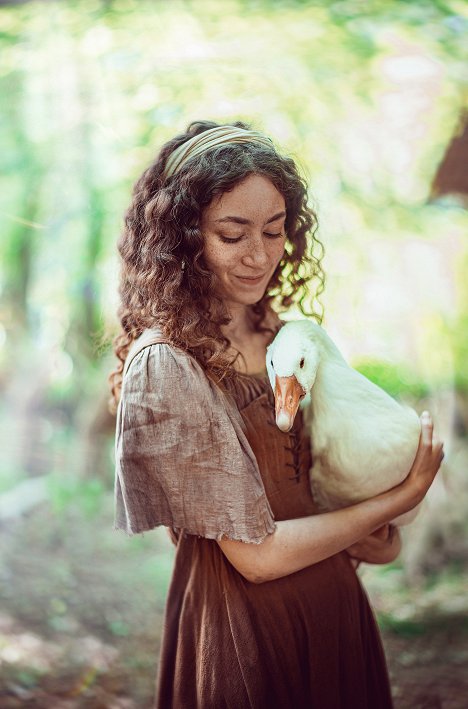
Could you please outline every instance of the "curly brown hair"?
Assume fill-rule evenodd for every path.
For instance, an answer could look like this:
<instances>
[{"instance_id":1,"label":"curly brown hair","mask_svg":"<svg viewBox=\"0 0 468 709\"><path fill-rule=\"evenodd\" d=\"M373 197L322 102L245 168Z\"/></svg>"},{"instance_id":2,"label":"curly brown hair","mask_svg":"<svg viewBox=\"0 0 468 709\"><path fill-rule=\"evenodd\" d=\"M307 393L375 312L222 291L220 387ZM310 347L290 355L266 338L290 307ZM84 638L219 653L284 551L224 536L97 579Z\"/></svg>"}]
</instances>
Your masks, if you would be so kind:
<instances>
[{"instance_id":1,"label":"curly brown hair","mask_svg":"<svg viewBox=\"0 0 468 709\"><path fill-rule=\"evenodd\" d=\"M252 307L255 330L266 330L265 321L274 303L276 312L283 312L295 302L304 315L313 316L320 324L323 310L318 299L323 290L325 277L321 265L323 246L316 237L317 217L308 204L307 187L293 160L260 143L230 143L217 146L186 162L177 173L166 180L164 174L165 164L172 151L192 137L220 124L209 121L193 121L185 131L165 143L154 161L134 185L132 202L125 215L125 225L118 244L122 264L119 291L121 302L118 312L122 330L114 340L114 350L119 362L109 377L112 392L111 407L115 412L120 393L124 363L131 343L147 328L157 326L172 344L183 349L194 356L210 377L219 382L226 376L232 376L235 357L228 355L229 341L222 333L221 327L230 321L222 299L215 293L215 278L206 266L203 255L204 242L200 227L202 212L214 198L230 190L251 174L266 176L284 197L286 205L286 242L285 253L273 275L261 300ZM249 124L237 121L229 125L250 130Z\"/></svg>"}]
</instances>

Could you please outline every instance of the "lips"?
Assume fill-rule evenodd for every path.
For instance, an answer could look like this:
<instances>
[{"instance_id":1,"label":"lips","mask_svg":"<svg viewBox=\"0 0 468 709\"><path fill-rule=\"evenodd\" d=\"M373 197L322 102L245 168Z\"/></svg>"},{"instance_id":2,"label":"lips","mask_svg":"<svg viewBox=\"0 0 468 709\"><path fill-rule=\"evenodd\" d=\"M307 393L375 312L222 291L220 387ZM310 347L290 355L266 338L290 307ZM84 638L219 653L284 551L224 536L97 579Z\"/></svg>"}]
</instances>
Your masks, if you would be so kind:
<instances>
[{"instance_id":1,"label":"lips","mask_svg":"<svg viewBox=\"0 0 468 709\"><path fill-rule=\"evenodd\" d=\"M265 278L266 274L265 273L257 276L243 276L237 275L236 277L243 281L247 282L256 283L260 281L264 278Z\"/></svg>"}]
</instances>

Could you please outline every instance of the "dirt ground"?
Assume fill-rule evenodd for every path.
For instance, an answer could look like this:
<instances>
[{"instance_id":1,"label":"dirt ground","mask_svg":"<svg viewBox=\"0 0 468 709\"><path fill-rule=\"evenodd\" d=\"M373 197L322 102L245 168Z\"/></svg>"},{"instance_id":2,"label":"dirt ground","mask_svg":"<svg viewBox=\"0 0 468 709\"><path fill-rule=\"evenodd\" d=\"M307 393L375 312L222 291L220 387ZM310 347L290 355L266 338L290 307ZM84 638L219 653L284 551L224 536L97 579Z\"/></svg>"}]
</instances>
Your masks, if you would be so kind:
<instances>
[{"instance_id":1,"label":"dirt ground","mask_svg":"<svg viewBox=\"0 0 468 709\"><path fill-rule=\"evenodd\" d=\"M165 595L171 571L173 549L163 529L129 538L122 532L113 530L112 494L104 493L95 504L42 505L33 512L0 529L0 709L35 708L145 709L152 705ZM468 705L468 628L467 569L453 569L415 589L406 588L397 564L379 568L368 566L359 571L378 615L390 670L396 709L465 709Z\"/></svg>"}]
</instances>

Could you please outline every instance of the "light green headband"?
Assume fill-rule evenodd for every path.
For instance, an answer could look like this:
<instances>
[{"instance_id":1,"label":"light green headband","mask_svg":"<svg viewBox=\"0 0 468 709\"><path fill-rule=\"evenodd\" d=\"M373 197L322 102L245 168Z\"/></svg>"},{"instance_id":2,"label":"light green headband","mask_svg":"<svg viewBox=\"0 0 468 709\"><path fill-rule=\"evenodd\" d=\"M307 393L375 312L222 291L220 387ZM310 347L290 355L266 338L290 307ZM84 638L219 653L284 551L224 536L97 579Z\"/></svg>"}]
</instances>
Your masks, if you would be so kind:
<instances>
[{"instance_id":1,"label":"light green headband","mask_svg":"<svg viewBox=\"0 0 468 709\"><path fill-rule=\"evenodd\" d=\"M274 146L272 141L260 132L251 130L247 130L231 126L219 126L204 131L185 142L173 151L170 155L166 163L164 174L165 179L167 179L179 171L182 166L190 159L216 146L229 143L260 143L272 149Z\"/></svg>"}]
</instances>

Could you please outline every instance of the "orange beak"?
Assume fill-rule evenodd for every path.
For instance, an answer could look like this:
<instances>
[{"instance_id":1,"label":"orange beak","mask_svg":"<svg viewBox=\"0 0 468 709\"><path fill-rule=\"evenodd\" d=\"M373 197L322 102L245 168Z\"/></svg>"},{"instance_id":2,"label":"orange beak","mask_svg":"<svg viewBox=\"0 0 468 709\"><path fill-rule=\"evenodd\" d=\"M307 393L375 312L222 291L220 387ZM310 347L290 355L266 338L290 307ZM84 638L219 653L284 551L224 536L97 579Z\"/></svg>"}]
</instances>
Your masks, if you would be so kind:
<instances>
[{"instance_id":1,"label":"orange beak","mask_svg":"<svg viewBox=\"0 0 468 709\"><path fill-rule=\"evenodd\" d=\"M286 377L275 376L275 405L276 423L279 429L285 432L289 431L292 427L296 416L300 401L306 393L294 375Z\"/></svg>"}]
</instances>

